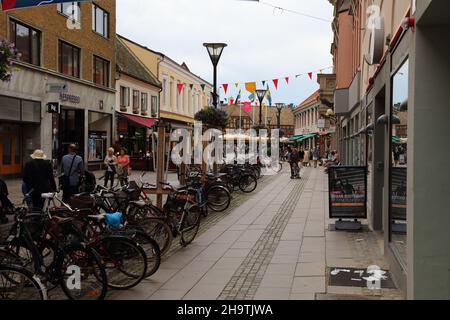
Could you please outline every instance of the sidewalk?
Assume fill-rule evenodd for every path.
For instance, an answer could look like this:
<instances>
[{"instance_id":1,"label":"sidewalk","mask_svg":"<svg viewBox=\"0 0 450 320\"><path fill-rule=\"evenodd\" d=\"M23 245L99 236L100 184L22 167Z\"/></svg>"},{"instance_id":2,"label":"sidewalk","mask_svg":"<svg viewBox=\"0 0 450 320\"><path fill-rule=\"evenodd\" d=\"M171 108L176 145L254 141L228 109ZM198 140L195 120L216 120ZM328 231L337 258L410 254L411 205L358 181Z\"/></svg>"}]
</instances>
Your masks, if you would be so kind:
<instances>
[{"instance_id":1,"label":"sidewalk","mask_svg":"<svg viewBox=\"0 0 450 320\"><path fill-rule=\"evenodd\" d=\"M302 172L303 180L291 180L286 170L280 175L267 179L267 184L228 214L216 219L186 248L179 248L168 258L164 259L158 272L148 280L143 281L137 288L123 292L112 292L110 299L125 299L154 300L158 299L215 300L251 299L274 300L311 300L320 298L349 299L355 298L402 299L401 293L397 290L384 290L373 291L366 289L350 287L327 287L327 267L356 267L364 269L373 264L387 268L374 234L370 232L357 233L329 232L327 178L322 169L307 168Z\"/></svg>"}]
</instances>

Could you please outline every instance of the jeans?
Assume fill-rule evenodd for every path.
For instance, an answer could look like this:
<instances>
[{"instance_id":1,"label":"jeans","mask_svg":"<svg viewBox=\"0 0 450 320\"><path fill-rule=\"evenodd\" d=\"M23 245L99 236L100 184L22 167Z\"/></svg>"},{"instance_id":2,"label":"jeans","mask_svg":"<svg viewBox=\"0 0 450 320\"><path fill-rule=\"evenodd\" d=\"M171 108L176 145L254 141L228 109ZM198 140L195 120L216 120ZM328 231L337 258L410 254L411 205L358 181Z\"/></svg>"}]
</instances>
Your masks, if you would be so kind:
<instances>
[{"instance_id":1,"label":"jeans","mask_svg":"<svg viewBox=\"0 0 450 320\"><path fill-rule=\"evenodd\" d=\"M108 181L111 181L111 188L113 188L114 184L115 176L115 172L111 171L107 171L105 172L104 183L104 187L107 187Z\"/></svg>"},{"instance_id":2,"label":"jeans","mask_svg":"<svg viewBox=\"0 0 450 320\"><path fill-rule=\"evenodd\" d=\"M299 167L298 163L293 162L295 163L290 163L291 169L291 177L298 177L299 175Z\"/></svg>"}]
</instances>

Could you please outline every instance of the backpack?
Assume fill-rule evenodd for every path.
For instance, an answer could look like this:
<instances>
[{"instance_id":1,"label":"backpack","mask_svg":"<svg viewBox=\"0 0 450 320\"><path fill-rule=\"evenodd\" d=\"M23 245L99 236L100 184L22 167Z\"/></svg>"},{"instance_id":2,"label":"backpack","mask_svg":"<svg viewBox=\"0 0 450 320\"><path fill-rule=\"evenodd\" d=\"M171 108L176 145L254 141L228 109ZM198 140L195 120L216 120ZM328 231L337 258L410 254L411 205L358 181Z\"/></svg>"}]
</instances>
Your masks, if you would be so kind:
<instances>
[{"instance_id":1,"label":"backpack","mask_svg":"<svg viewBox=\"0 0 450 320\"><path fill-rule=\"evenodd\" d=\"M82 183L82 191L85 192L89 192L89 193L94 191L97 184L95 175L91 172L89 171L85 171L83 176Z\"/></svg>"}]
</instances>

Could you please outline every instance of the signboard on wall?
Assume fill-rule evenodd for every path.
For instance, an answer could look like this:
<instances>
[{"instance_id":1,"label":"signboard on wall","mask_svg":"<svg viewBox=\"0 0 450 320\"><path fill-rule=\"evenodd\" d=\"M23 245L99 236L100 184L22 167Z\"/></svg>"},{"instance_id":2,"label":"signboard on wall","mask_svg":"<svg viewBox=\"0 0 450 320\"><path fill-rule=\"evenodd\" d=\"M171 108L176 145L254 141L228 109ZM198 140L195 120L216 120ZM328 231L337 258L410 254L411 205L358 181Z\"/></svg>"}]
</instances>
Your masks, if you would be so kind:
<instances>
[{"instance_id":1,"label":"signboard on wall","mask_svg":"<svg viewBox=\"0 0 450 320\"><path fill-rule=\"evenodd\" d=\"M353 167L338 166L328 168L329 176L329 214L331 219L367 219L367 167Z\"/></svg>"}]
</instances>

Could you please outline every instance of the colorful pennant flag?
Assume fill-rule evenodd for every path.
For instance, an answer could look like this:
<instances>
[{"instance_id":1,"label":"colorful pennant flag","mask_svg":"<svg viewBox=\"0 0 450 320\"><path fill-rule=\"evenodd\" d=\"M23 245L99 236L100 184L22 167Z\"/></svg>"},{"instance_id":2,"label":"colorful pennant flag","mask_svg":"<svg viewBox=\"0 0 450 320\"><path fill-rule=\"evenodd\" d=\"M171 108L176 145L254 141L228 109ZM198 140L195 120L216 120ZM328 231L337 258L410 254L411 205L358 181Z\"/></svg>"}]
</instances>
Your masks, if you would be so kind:
<instances>
[{"instance_id":1,"label":"colorful pennant flag","mask_svg":"<svg viewBox=\"0 0 450 320\"><path fill-rule=\"evenodd\" d=\"M205 84L201 84L202 91L204 92L206 84L205 86Z\"/></svg>"},{"instance_id":2,"label":"colorful pennant flag","mask_svg":"<svg viewBox=\"0 0 450 320\"><path fill-rule=\"evenodd\" d=\"M279 79L274 79L273 81L276 91L278 88Z\"/></svg>"},{"instance_id":3,"label":"colorful pennant flag","mask_svg":"<svg viewBox=\"0 0 450 320\"><path fill-rule=\"evenodd\" d=\"M312 80L313 74L312 72L309 72L308 75L311 80Z\"/></svg>"},{"instance_id":4,"label":"colorful pennant flag","mask_svg":"<svg viewBox=\"0 0 450 320\"><path fill-rule=\"evenodd\" d=\"M240 83L235 83L235 88L238 88L239 84Z\"/></svg>"},{"instance_id":5,"label":"colorful pennant flag","mask_svg":"<svg viewBox=\"0 0 450 320\"><path fill-rule=\"evenodd\" d=\"M180 95L183 89L183 84L182 83L178 83L177 86L179 96Z\"/></svg>"},{"instance_id":6,"label":"colorful pennant flag","mask_svg":"<svg viewBox=\"0 0 450 320\"><path fill-rule=\"evenodd\" d=\"M262 81L262 86L264 87L266 85L266 81Z\"/></svg>"},{"instance_id":7,"label":"colorful pennant flag","mask_svg":"<svg viewBox=\"0 0 450 320\"><path fill-rule=\"evenodd\" d=\"M235 104L233 103L235 102L233 98L231 96L229 99L229 104L230 106Z\"/></svg>"},{"instance_id":8,"label":"colorful pennant flag","mask_svg":"<svg viewBox=\"0 0 450 320\"><path fill-rule=\"evenodd\" d=\"M238 101L238 105L241 98L241 90L239 90L239 92L237 96L236 101Z\"/></svg>"},{"instance_id":9,"label":"colorful pennant flag","mask_svg":"<svg viewBox=\"0 0 450 320\"><path fill-rule=\"evenodd\" d=\"M298 75L294 76L297 78L301 76L299 73Z\"/></svg>"},{"instance_id":10,"label":"colorful pennant flag","mask_svg":"<svg viewBox=\"0 0 450 320\"><path fill-rule=\"evenodd\" d=\"M252 102L254 102L256 98L255 93L251 93L249 96L249 100Z\"/></svg>"},{"instance_id":11,"label":"colorful pennant flag","mask_svg":"<svg viewBox=\"0 0 450 320\"><path fill-rule=\"evenodd\" d=\"M289 77L285 77L285 80L288 85L289 83Z\"/></svg>"},{"instance_id":12,"label":"colorful pennant flag","mask_svg":"<svg viewBox=\"0 0 450 320\"><path fill-rule=\"evenodd\" d=\"M190 89L192 92L194 85L194 84L190 84Z\"/></svg>"},{"instance_id":13,"label":"colorful pennant flag","mask_svg":"<svg viewBox=\"0 0 450 320\"><path fill-rule=\"evenodd\" d=\"M272 104L272 99L270 90L268 85L267 84L266 98L269 104L270 107Z\"/></svg>"},{"instance_id":14,"label":"colorful pennant flag","mask_svg":"<svg viewBox=\"0 0 450 320\"><path fill-rule=\"evenodd\" d=\"M256 91L256 82L247 82L249 83L245 83L245 87L248 92L253 93Z\"/></svg>"},{"instance_id":15,"label":"colorful pennant flag","mask_svg":"<svg viewBox=\"0 0 450 320\"><path fill-rule=\"evenodd\" d=\"M244 106L243 108L246 113L247 113L252 109L251 102L246 102L245 101Z\"/></svg>"},{"instance_id":16,"label":"colorful pennant flag","mask_svg":"<svg viewBox=\"0 0 450 320\"><path fill-rule=\"evenodd\" d=\"M221 86L223 86L225 94L227 93L228 88L228 84L224 84Z\"/></svg>"}]
</instances>

